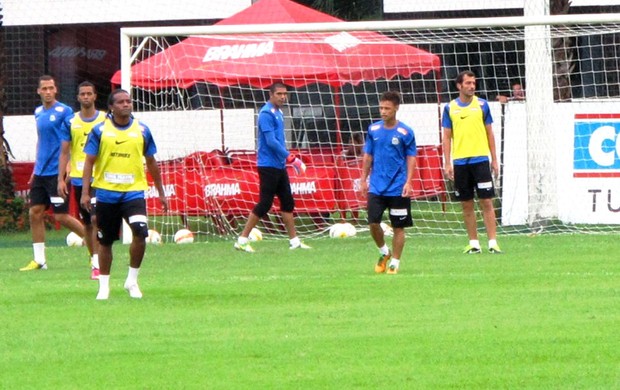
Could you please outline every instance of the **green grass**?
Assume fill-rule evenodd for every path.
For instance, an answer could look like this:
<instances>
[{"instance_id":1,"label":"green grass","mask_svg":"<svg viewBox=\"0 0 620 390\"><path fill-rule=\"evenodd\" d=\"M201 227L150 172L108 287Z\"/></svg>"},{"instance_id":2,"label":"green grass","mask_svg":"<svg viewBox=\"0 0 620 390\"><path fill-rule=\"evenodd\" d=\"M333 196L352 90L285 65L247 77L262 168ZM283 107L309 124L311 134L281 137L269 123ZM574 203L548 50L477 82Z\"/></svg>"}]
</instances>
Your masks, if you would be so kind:
<instances>
[{"instance_id":1,"label":"green grass","mask_svg":"<svg viewBox=\"0 0 620 390\"><path fill-rule=\"evenodd\" d=\"M32 258L27 234L0 236L1 257L0 270L0 389L403 389L407 388L530 389L553 388L608 389L620 387L620 349L618 300L620 265L616 260L616 236L577 235L509 236L499 237L505 255L461 255L466 237L410 236L399 275L374 275L372 266L378 254L367 235L341 240L322 239L307 241L314 250L289 252L285 241L266 240L255 245L256 254L234 252L230 241L175 245L149 246L140 278L144 299L132 301L121 287L126 275L127 246L115 245L115 260L111 282L112 292L109 301L96 301L97 282L89 281L85 249L63 247L63 231L50 233L48 255L49 270L21 273L16 270Z\"/></svg>"}]
</instances>

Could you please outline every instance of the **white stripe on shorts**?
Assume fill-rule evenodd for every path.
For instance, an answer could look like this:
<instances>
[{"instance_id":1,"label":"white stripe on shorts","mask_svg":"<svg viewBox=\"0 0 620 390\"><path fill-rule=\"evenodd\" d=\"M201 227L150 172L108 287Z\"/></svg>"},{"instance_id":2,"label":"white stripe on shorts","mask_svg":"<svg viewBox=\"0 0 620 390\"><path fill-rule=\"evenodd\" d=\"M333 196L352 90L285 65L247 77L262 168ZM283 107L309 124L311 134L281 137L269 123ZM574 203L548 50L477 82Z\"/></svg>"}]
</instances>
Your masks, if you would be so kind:
<instances>
[{"instance_id":1,"label":"white stripe on shorts","mask_svg":"<svg viewBox=\"0 0 620 390\"><path fill-rule=\"evenodd\" d=\"M390 209L390 215L397 216L407 216L407 209L403 209L405 208L401 209Z\"/></svg>"},{"instance_id":2,"label":"white stripe on shorts","mask_svg":"<svg viewBox=\"0 0 620 390\"><path fill-rule=\"evenodd\" d=\"M65 203L64 199L61 197L50 197L50 202L55 205L61 205Z\"/></svg>"},{"instance_id":3,"label":"white stripe on shorts","mask_svg":"<svg viewBox=\"0 0 620 390\"><path fill-rule=\"evenodd\" d=\"M130 217L129 218L128 220L130 224L137 222L147 222L147 218L146 215L134 215Z\"/></svg>"},{"instance_id":4,"label":"white stripe on shorts","mask_svg":"<svg viewBox=\"0 0 620 390\"><path fill-rule=\"evenodd\" d=\"M490 182L481 182L477 184L478 188L481 189L488 189L492 188L493 184L492 181L488 181Z\"/></svg>"}]
</instances>

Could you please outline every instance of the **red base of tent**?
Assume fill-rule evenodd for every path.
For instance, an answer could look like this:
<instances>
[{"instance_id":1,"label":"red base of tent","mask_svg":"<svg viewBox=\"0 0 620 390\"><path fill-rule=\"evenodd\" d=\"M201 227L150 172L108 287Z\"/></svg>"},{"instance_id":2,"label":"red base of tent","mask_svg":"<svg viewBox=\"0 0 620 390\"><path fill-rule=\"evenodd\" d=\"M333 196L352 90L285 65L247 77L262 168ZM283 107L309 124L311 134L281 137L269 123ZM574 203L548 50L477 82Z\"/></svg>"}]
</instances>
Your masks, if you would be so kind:
<instances>
[{"instance_id":1,"label":"red base of tent","mask_svg":"<svg viewBox=\"0 0 620 390\"><path fill-rule=\"evenodd\" d=\"M235 151L230 159L219 151L193 153L184 158L159 162L170 210L168 215L227 218L229 222L240 217L246 217L258 201L259 186L255 163L256 157L254 151ZM367 200L357 192L361 172L361 158L346 159L332 153L302 151L294 151L309 165L305 176L297 176L290 170L291 184L296 201L296 212L310 215L319 221L325 213L365 210ZM442 170L441 148L434 146L418 147L417 166L413 181L414 199L437 197L443 202L446 196ZM28 182L34 164L30 162L12 163L16 194L25 198L29 190ZM164 215L152 181L149 176L149 189L146 193L148 215ZM77 215L77 206L71 197L71 215ZM273 209L279 209L277 198Z\"/></svg>"}]
</instances>

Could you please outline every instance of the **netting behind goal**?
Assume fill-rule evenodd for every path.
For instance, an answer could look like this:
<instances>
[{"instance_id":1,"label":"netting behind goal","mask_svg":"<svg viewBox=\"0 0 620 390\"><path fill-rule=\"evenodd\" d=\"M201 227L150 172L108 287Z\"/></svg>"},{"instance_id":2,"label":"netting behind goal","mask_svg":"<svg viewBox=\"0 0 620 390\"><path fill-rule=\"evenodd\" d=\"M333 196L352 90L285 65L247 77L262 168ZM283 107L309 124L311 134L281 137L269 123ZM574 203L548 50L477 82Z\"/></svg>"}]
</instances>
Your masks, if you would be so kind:
<instances>
[{"instance_id":1,"label":"netting behind goal","mask_svg":"<svg viewBox=\"0 0 620 390\"><path fill-rule=\"evenodd\" d=\"M379 119L378 98L383 91L396 90L404 97L397 117L414 128L418 145L418 167L414 180L413 210L415 225L408 233L464 234L459 204L453 200L451 183L443 179L440 117L444 105L458 94L453 80L459 72L469 69L476 73L478 95L489 101L502 173L497 179L497 215L500 232L578 231L589 232L617 231L620 206L620 147L616 145L620 124L619 56L620 23L593 21L586 16L576 21L533 23L531 18L504 18L482 26L465 25L413 27L414 23L376 23L374 31L358 31L359 24L343 22L337 31L308 24L305 31L264 32L264 26L243 26L243 30L223 34L215 27L192 32L166 30L154 35L128 29L129 49L123 56L132 66L130 87L137 103L136 115L152 128L158 147L165 186L172 203L172 214L162 215L155 202L149 202L152 221L165 236L186 225L203 237L230 235L239 232L259 195L256 168L256 114L268 98L267 86L281 80L291 88L285 111L287 144L308 166L307 176L291 175L293 192L296 198L297 226L302 235L323 235L332 223L344 221L365 227L365 199L356 192L361 170L361 146L367 125ZM260 225L265 235L284 236L276 202L272 213ZM526 92L525 99L511 96L511 87L518 82Z\"/></svg>"}]
</instances>

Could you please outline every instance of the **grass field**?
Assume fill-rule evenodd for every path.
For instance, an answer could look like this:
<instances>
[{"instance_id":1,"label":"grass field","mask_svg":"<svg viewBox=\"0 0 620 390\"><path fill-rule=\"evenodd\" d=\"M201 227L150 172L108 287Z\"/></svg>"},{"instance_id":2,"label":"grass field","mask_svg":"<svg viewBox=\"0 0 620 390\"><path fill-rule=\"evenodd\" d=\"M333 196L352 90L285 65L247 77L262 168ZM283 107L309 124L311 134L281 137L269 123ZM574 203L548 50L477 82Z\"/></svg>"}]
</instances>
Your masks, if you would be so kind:
<instances>
[{"instance_id":1,"label":"grass field","mask_svg":"<svg viewBox=\"0 0 620 390\"><path fill-rule=\"evenodd\" d=\"M255 245L256 254L234 252L229 241L176 245L149 246L140 278L144 299L132 301L122 288L127 266L126 246L117 245L109 301L96 301L97 282L90 281L85 248L65 248L63 231L50 234L48 253L49 270L24 273L16 271L32 258L28 234L0 236L0 316L0 389L496 389L620 389L620 340L618 336L620 269L616 251L617 235L578 235L506 236L499 238L505 255L461 255L465 237L410 236L398 276L373 274L373 264L378 255L367 234L344 240L319 239L308 241L313 250L289 252L286 241L266 240Z\"/></svg>"}]
</instances>

